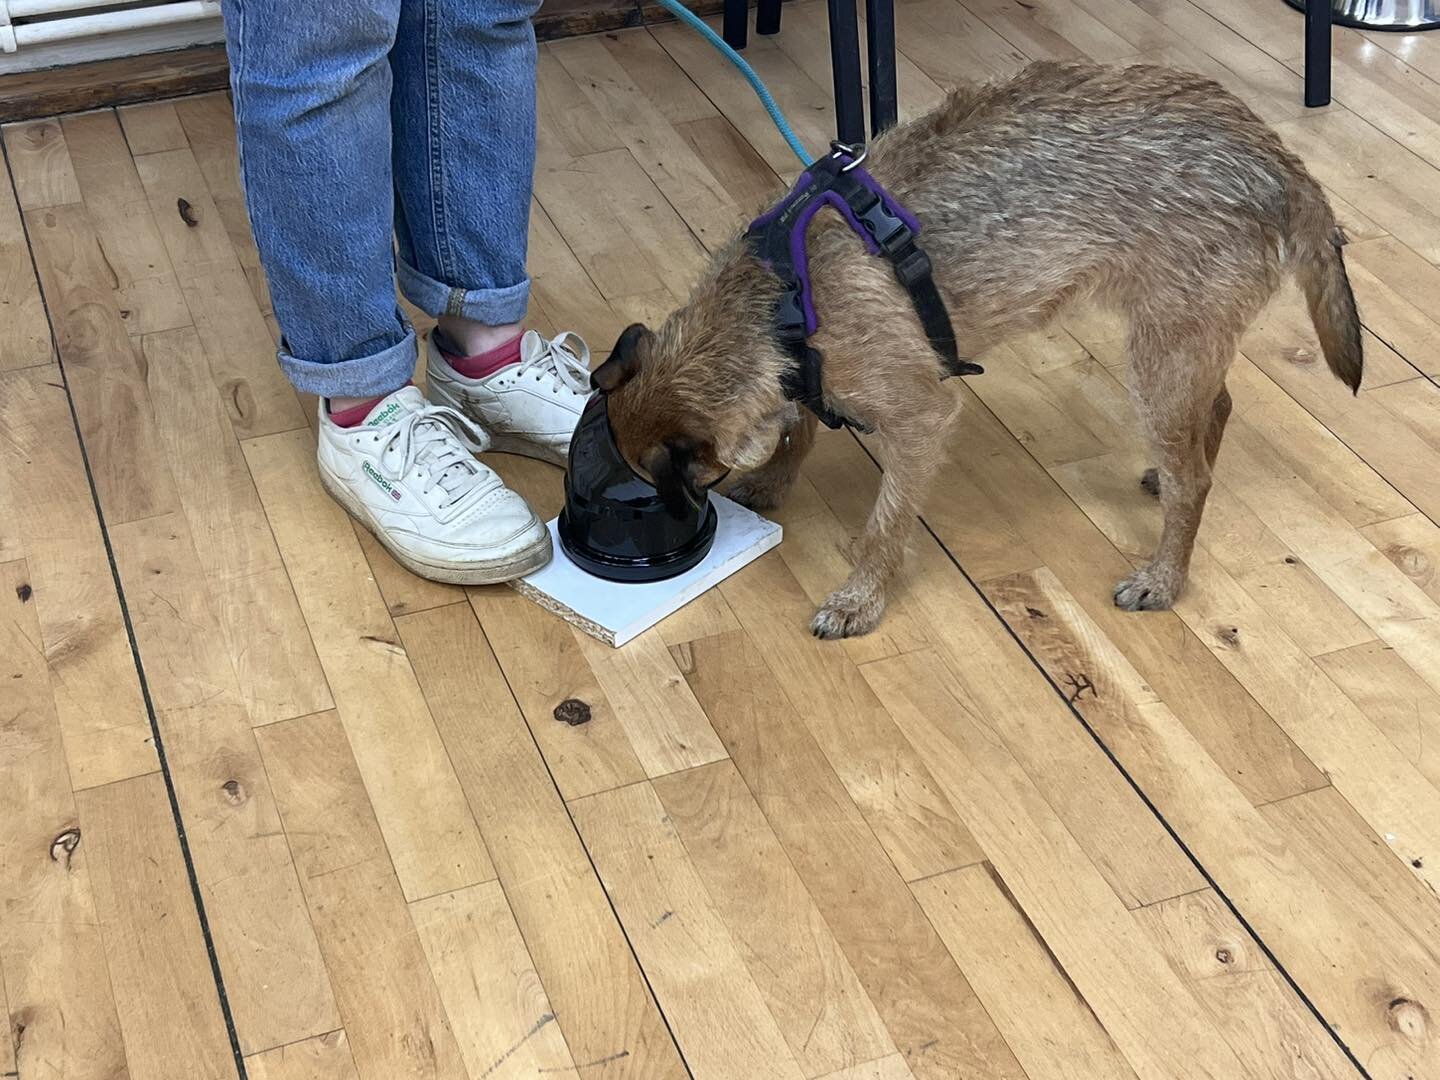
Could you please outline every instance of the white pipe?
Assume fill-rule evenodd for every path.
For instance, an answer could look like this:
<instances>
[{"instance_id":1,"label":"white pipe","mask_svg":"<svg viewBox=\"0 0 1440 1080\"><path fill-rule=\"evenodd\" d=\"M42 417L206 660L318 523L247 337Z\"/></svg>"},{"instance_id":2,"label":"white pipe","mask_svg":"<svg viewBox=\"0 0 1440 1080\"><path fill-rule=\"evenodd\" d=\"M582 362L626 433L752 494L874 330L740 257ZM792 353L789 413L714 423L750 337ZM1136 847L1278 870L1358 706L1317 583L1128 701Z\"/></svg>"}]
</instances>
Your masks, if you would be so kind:
<instances>
[{"instance_id":1,"label":"white pipe","mask_svg":"<svg viewBox=\"0 0 1440 1080\"><path fill-rule=\"evenodd\" d=\"M120 11L58 19L12 27L15 46L19 48L26 46L216 17L221 14L219 0L182 0L177 2Z\"/></svg>"},{"instance_id":2,"label":"white pipe","mask_svg":"<svg viewBox=\"0 0 1440 1080\"><path fill-rule=\"evenodd\" d=\"M49 15L67 11L100 6L115 6L125 0L0 0L0 9L7 9L10 20Z\"/></svg>"}]
</instances>

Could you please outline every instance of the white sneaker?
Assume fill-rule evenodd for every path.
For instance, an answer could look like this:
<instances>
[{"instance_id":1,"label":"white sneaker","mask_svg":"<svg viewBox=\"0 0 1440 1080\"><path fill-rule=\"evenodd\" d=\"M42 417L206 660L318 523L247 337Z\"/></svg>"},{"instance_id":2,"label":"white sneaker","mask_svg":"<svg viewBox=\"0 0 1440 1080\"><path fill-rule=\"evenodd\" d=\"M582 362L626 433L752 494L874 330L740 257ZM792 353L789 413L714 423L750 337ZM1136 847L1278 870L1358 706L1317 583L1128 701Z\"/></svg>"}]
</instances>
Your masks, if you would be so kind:
<instances>
[{"instance_id":1,"label":"white sneaker","mask_svg":"<svg viewBox=\"0 0 1440 1080\"><path fill-rule=\"evenodd\" d=\"M521 497L507 488L495 473L473 457L490 443L485 432L455 410L428 403L418 389L408 385L377 403L364 424L350 429L332 423L321 400L317 455L321 484L346 510L368 528L401 564L420 576L439 581L470 585L497 583L520 577L545 565L551 557L550 532Z\"/></svg>"},{"instance_id":2,"label":"white sneaker","mask_svg":"<svg viewBox=\"0 0 1440 1080\"><path fill-rule=\"evenodd\" d=\"M520 361L481 378L467 378L449 365L431 333L427 343L427 388L430 401L462 411L491 434L491 449L537 458L562 466L566 465L571 437L590 393L589 348L579 336L567 331L548 341L535 331L526 331L522 340Z\"/></svg>"}]
</instances>

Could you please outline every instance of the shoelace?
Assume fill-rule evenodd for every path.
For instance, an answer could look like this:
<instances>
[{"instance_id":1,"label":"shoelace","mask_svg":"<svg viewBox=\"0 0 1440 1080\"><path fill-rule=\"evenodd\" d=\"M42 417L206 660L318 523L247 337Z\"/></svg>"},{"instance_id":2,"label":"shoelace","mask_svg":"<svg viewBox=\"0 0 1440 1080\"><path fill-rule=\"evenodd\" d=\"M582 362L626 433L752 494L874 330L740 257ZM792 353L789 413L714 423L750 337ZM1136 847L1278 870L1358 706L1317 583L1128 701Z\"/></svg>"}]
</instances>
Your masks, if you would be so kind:
<instances>
[{"instance_id":1,"label":"shoelace","mask_svg":"<svg viewBox=\"0 0 1440 1080\"><path fill-rule=\"evenodd\" d=\"M491 443L483 429L451 407L431 404L405 416L377 433L376 438L384 442L381 464L389 479L400 480L417 466L425 473L427 493L432 484L441 488L449 498L445 506L452 505L492 476L491 471L474 459L473 454L485 452ZM396 471L389 466L389 451L398 450L400 464Z\"/></svg>"},{"instance_id":2,"label":"shoelace","mask_svg":"<svg viewBox=\"0 0 1440 1080\"><path fill-rule=\"evenodd\" d=\"M588 394L590 390L590 349L580 336L570 331L563 332L548 341L533 331L529 331L522 347L522 358L519 372L522 376L529 371L536 369L557 379L560 384L578 394Z\"/></svg>"}]
</instances>

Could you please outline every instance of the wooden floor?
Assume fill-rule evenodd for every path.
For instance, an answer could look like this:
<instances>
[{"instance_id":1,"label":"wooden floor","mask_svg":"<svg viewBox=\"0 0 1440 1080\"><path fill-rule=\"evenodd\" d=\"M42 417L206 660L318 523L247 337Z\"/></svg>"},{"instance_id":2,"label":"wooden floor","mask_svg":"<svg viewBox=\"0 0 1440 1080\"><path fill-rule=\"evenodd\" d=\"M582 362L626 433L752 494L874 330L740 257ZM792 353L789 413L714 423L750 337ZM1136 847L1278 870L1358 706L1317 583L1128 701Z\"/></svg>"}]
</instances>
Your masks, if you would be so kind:
<instances>
[{"instance_id":1,"label":"wooden floor","mask_svg":"<svg viewBox=\"0 0 1440 1080\"><path fill-rule=\"evenodd\" d=\"M1335 105L1301 109L1301 17L1277 0L900 0L901 98L914 113L958 79L1008 74L1033 57L1163 60L1214 74L1278 127L1330 191L1350 237L1348 257L1367 332L1366 386L1354 400L1326 372L1301 306L1287 293L1245 339L1230 382L1236 403L1187 594L1173 613L1119 613L1109 591L1157 537L1159 512L1136 484L1144 460L1120 383L1121 327L1088 311L986 357L987 375L970 381L953 457L882 631L838 645L807 636L811 606L841 580L879 476L865 448L845 433L824 436L783 519L783 547L619 652L594 644L503 587L465 591L408 577L320 491L313 466L312 410L277 373L269 302L243 212L227 99L209 96L17 125L3 131L9 178L0 197L0 773L0 1076L21 1080L483 1080L518 1077L885 1080L1440 1076L1440 143L1440 37L1336 34ZM532 237L536 326L578 330L603 347L628 320L659 317L682 297L709 250L797 170L744 82L694 34L671 26L564 42L542 49L542 128ZM812 148L832 132L823 6L800 2L749 55ZM515 458L496 465L548 515L560 499L560 472ZM587 726L558 723L552 709L572 696L592 705Z\"/></svg>"}]
</instances>

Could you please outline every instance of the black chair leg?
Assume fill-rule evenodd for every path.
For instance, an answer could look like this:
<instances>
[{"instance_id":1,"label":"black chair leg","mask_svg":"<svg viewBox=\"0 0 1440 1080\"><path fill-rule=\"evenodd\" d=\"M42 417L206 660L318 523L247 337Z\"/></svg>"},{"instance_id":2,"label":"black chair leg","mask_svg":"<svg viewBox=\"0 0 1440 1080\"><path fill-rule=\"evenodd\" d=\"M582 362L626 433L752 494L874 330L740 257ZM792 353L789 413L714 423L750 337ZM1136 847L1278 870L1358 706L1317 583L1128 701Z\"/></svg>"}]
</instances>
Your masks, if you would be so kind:
<instances>
[{"instance_id":1,"label":"black chair leg","mask_svg":"<svg viewBox=\"0 0 1440 1080\"><path fill-rule=\"evenodd\" d=\"M827 0L834 81L834 91L838 140L849 145L861 145L866 141L862 86L858 18L854 0Z\"/></svg>"},{"instance_id":2,"label":"black chair leg","mask_svg":"<svg viewBox=\"0 0 1440 1080\"><path fill-rule=\"evenodd\" d=\"M722 38L733 49L742 50L746 47L748 34L748 0L724 0L722 16Z\"/></svg>"},{"instance_id":3,"label":"black chair leg","mask_svg":"<svg viewBox=\"0 0 1440 1080\"><path fill-rule=\"evenodd\" d=\"M896 84L896 56L894 10L893 0L866 0L867 38L871 135L878 135L898 122L898 96Z\"/></svg>"},{"instance_id":4,"label":"black chair leg","mask_svg":"<svg viewBox=\"0 0 1440 1080\"><path fill-rule=\"evenodd\" d=\"M1329 105L1331 98L1331 29L1332 15L1331 0L1306 0L1305 7L1304 88L1304 104L1311 108Z\"/></svg>"},{"instance_id":5,"label":"black chair leg","mask_svg":"<svg viewBox=\"0 0 1440 1080\"><path fill-rule=\"evenodd\" d=\"M781 0L758 0L757 9L756 32L761 35L772 35L779 32L781 21Z\"/></svg>"}]
</instances>

